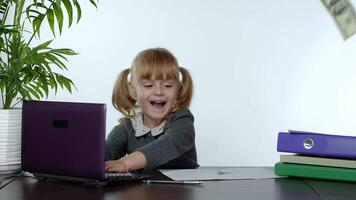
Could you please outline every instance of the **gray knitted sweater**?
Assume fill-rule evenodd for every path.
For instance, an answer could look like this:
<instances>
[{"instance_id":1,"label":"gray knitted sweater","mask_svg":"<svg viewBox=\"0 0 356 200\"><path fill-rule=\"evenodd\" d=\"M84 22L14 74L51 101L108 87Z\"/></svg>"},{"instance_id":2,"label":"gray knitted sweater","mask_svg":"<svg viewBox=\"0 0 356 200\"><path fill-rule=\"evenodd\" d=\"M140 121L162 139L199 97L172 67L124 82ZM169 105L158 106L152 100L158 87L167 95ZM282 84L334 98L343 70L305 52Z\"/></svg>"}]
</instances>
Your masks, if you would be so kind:
<instances>
[{"instance_id":1,"label":"gray knitted sweater","mask_svg":"<svg viewBox=\"0 0 356 200\"><path fill-rule=\"evenodd\" d=\"M106 142L106 160L116 160L127 154L129 154L135 151L139 151L143 153L147 161L147 164L144 171L150 170L156 168L194 168L198 167L195 143L194 117L188 109L184 109L175 112L168 117L162 134L153 137L152 134L148 134L138 137L135 136L135 132L131 120L128 118L124 118L120 124L113 128L113 129L108 136Z\"/></svg>"}]
</instances>

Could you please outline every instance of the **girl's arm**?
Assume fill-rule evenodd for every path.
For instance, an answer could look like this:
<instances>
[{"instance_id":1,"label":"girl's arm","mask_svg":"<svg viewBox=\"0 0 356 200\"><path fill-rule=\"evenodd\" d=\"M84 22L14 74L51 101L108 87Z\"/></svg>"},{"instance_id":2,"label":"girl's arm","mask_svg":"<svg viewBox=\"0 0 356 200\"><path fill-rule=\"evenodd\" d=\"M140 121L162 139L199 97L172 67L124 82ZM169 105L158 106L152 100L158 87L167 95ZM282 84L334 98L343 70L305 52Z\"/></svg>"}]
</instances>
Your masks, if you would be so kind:
<instances>
[{"instance_id":1,"label":"girl's arm","mask_svg":"<svg viewBox=\"0 0 356 200\"><path fill-rule=\"evenodd\" d=\"M128 133L126 128L124 124L119 124L119 125L113 128L113 129L108 136L106 140L105 151L105 160L116 160L126 155L127 153L127 137Z\"/></svg>"},{"instance_id":2,"label":"girl's arm","mask_svg":"<svg viewBox=\"0 0 356 200\"><path fill-rule=\"evenodd\" d=\"M105 170L109 172L121 172L125 173L129 171L144 168L146 165L146 158L141 152L137 151L127 155L127 140L128 134L127 130L125 126L125 120L122 123L114 128L108 136L106 143L106 155Z\"/></svg>"},{"instance_id":3,"label":"girl's arm","mask_svg":"<svg viewBox=\"0 0 356 200\"><path fill-rule=\"evenodd\" d=\"M107 161L105 164L105 170L109 172L117 172L126 173L130 171L140 169L145 168L147 162L145 157L144 154L139 151L136 151L123 157L117 160Z\"/></svg>"}]
</instances>

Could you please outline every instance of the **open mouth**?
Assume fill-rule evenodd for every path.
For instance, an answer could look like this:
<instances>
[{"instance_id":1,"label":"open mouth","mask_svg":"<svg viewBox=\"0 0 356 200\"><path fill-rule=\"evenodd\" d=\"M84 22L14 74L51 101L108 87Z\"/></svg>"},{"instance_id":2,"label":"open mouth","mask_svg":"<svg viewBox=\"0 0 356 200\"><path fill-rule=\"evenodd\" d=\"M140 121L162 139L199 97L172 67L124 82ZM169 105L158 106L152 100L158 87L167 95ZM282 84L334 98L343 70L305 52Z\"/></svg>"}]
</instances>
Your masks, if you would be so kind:
<instances>
[{"instance_id":1,"label":"open mouth","mask_svg":"<svg viewBox=\"0 0 356 200\"><path fill-rule=\"evenodd\" d=\"M161 100L153 100L155 101L150 101L151 105L157 108L161 108L165 106L164 105L168 102Z\"/></svg>"}]
</instances>

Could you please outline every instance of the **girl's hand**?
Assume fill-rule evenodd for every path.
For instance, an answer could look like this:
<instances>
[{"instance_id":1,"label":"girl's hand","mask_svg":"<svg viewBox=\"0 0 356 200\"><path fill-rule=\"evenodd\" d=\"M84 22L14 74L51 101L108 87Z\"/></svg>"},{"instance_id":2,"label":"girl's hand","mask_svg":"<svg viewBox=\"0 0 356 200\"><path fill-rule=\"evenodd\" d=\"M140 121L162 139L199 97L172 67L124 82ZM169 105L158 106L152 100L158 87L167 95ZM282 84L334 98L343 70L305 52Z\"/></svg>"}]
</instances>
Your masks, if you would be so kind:
<instances>
[{"instance_id":1,"label":"girl's hand","mask_svg":"<svg viewBox=\"0 0 356 200\"><path fill-rule=\"evenodd\" d=\"M115 172L126 173L130 171L130 170L134 170L141 169L145 167L147 162L145 157L144 154L138 151L136 151L117 160L106 161L105 164L105 171L110 172Z\"/></svg>"},{"instance_id":2,"label":"girl's hand","mask_svg":"<svg viewBox=\"0 0 356 200\"><path fill-rule=\"evenodd\" d=\"M125 163L122 159L118 159L120 160L116 160L106 161L105 164L105 171L110 172L116 172L123 173L127 173L129 170Z\"/></svg>"}]
</instances>

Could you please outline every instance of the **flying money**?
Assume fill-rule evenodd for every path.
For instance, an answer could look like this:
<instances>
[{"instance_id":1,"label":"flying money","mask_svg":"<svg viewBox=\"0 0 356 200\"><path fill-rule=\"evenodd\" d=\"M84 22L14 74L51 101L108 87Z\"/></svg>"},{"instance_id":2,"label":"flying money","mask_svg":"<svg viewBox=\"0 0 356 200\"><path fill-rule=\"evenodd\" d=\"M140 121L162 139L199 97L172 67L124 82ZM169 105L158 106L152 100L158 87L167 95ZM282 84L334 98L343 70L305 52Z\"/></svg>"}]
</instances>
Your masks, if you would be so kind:
<instances>
[{"instance_id":1,"label":"flying money","mask_svg":"<svg viewBox=\"0 0 356 200\"><path fill-rule=\"evenodd\" d=\"M321 0L333 18L337 25L344 39L345 40L346 40L356 33L356 16L354 8L351 3L347 0Z\"/></svg>"}]
</instances>

